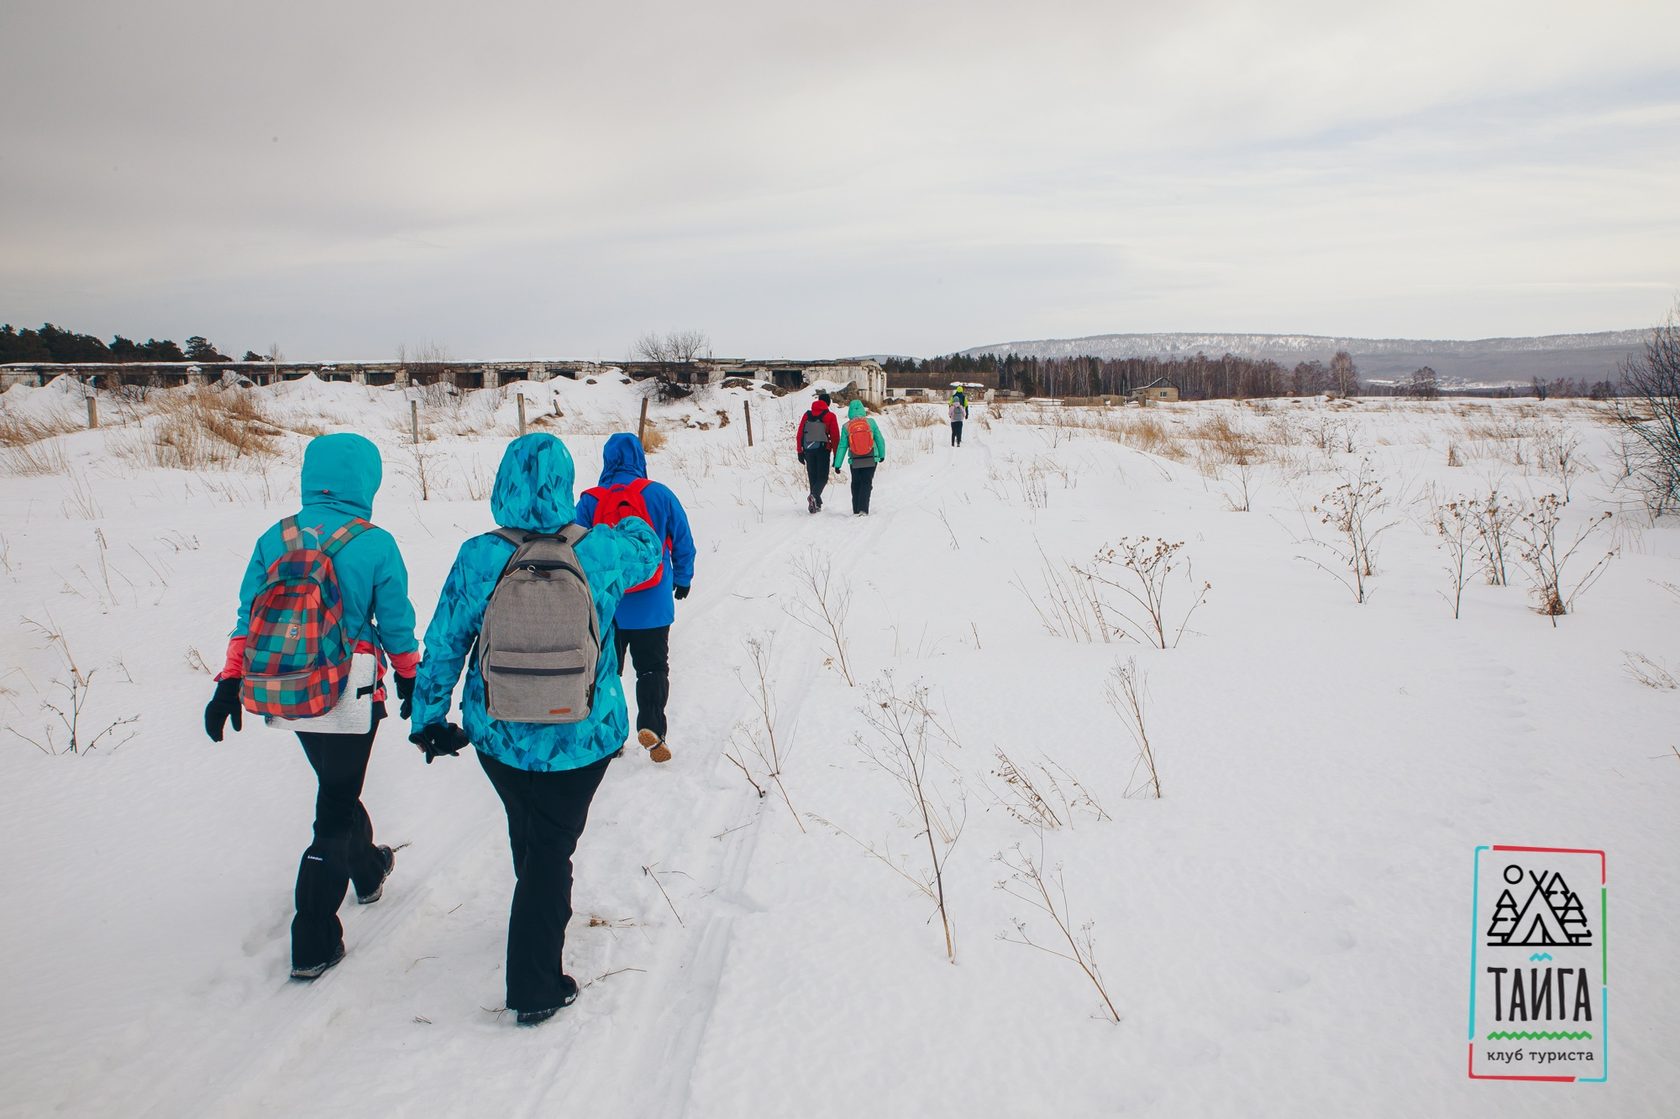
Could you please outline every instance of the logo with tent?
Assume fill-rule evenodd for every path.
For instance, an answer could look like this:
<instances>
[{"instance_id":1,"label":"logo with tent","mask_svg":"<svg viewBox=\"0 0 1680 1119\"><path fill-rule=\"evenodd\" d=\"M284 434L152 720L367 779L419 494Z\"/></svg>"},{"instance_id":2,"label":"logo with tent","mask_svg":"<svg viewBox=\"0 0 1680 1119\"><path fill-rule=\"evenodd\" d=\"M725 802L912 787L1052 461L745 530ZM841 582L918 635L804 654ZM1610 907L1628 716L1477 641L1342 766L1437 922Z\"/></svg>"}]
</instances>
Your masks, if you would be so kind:
<instances>
[{"instance_id":1,"label":"logo with tent","mask_svg":"<svg viewBox=\"0 0 1680 1119\"><path fill-rule=\"evenodd\" d=\"M1591 946L1593 939L1580 896L1569 887L1561 872L1545 869L1526 871L1515 863L1504 867L1503 880L1506 884L1497 901L1486 934L1487 946L1516 947ZM1526 888L1526 895L1520 903L1517 898Z\"/></svg>"}]
</instances>

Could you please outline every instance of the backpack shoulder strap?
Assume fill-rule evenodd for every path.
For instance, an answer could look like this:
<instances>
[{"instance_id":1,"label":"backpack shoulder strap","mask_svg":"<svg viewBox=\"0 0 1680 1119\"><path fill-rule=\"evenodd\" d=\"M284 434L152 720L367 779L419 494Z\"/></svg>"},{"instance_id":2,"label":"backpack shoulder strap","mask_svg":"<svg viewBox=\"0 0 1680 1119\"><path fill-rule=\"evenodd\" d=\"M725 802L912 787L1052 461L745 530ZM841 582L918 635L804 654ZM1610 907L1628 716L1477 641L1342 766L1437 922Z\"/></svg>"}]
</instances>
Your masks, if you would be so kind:
<instances>
[{"instance_id":1,"label":"backpack shoulder strap","mask_svg":"<svg viewBox=\"0 0 1680 1119\"><path fill-rule=\"evenodd\" d=\"M279 524L283 551L293 551L304 546L303 537L298 517L294 515L283 519Z\"/></svg>"},{"instance_id":2,"label":"backpack shoulder strap","mask_svg":"<svg viewBox=\"0 0 1680 1119\"><path fill-rule=\"evenodd\" d=\"M521 530L498 526L488 534L496 536L514 545L516 550L528 540L531 534Z\"/></svg>"},{"instance_id":3,"label":"backpack shoulder strap","mask_svg":"<svg viewBox=\"0 0 1680 1119\"><path fill-rule=\"evenodd\" d=\"M631 492L639 496L644 492L652 480L644 476L630 481L625 487Z\"/></svg>"},{"instance_id":4,"label":"backpack shoulder strap","mask_svg":"<svg viewBox=\"0 0 1680 1119\"><path fill-rule=\"evenodd\" d=\"M335 556L344 546L364 532L374 527L369 521L361 518L353 518L342 525L332 533L322 545L322 551L329 557Z\"/></svg>"},{"instance_id":5,"label":"backpack shoulder strap","mask_svg":"<svg viewBox=\"0 0 1680 1119\"><path fill-rule=\"evenodd\" d=\"M590 530L574 523L562 527L560 531L554 535L565 545L574 548L587 534Z\"/></svg>"}]
</instances>

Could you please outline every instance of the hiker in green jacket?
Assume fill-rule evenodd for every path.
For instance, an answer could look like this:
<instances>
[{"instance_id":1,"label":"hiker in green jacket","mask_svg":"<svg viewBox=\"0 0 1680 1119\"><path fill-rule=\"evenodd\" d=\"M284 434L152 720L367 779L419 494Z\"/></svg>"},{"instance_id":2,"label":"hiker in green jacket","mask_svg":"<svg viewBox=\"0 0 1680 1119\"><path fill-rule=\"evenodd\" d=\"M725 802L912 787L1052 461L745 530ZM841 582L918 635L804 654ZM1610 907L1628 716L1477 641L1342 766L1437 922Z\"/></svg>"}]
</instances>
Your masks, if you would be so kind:
<instances>
[{"instance_id":1,"label":"hiker in green jacket","mask_svg":"<svg viewBox=\"0 0 1680 1119\"><path fill-rule=\"evenodd\" d=\"M834 470L838 474L849 458L851 465L851 490L854 516L868 515L874 475L877 465L884 461L884 440L876 421L868 415L862 400L853 400L849 405L847 421L843 424L834 457Z\"/></svg>"}]
</instances>

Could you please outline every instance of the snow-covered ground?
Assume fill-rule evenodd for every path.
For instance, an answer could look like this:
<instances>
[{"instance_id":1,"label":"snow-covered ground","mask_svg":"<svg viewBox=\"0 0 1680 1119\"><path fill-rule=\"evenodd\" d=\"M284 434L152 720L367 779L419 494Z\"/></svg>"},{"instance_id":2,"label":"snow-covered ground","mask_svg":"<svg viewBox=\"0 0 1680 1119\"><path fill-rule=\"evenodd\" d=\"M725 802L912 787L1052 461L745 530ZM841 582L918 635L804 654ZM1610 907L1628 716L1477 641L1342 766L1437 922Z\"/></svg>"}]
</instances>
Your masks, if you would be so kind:
<instances>
[{"instance_id":1,"label":"snow-covered ground","mask_svg":"<svg viewBox=\"0 0 1680 1119\"><path fill-rule=\"evenodd\" d=\"M101 401L106 426L0 451L0 758L0 900L0 1111L7 1115L1099 1115L1670 1116L1680 1111L1680 981L1672 952L1680 917L1680 693L1636 681L1628 653L1680 672L1679 533L1619 484L1615 429L1583 404L1220 403L1105 412L977 408L957 450L935 405L894 407L870 518L852 518L838 478L822 515L807 516L790 430L807 397L718 388L651 413L666 441L649 463L687 504L699 547L696 580L672 636L671 765L654 767L632 750L608 772L581 847L567 965L585 990L554 1022L522 1031L498 1008L511 870L500 803L469 758L424 765L395 722L382 729L364 795L381 842L405 844L380 903L344 909L348 960L314 985L286 980L292 877L308 833L314 781L294 739L258 725L211 745L200 722L253 536L295 506L303 432L357 429L381 443L386 470L374 517L402 543L422 626L460 540L489 526L486 492L516 417L511 388L426 407L417 453L402 392L305 382L251 392L277 430L269 454L191 470L163 466L152 407ZM1485 842L1606 849L1611 881L1611 1076L1605 1085L1472 1083L1464 1069L1472 850ZM1457 496L1563 493L1562 539L1609 511L1566 569L1565 591L1612 547L1618 554L1557 625L1538 614L1517 562L1505 588L1472 576L1456 621L1432 511ZM1204 582L1212 586L1172 649L1104 633L1068 571L1106 545L1145 536L1183 543L1167 588L1168 641ZM633 428L643 386L606 378L531 386L530 417L567 440L587 481L608 433ZM1315 505L1361 471L1382 486L1369 600L1357 605ZM926 734L924 766L955 963L928 885L929 843L921 809L889 771L894 743L874 725L897 713ZM1146 690L1145 724L1164 796L1151 796L1123 715L1105 696L1117 665L1131 659ZM1087 930L1108 1002L1011 869L1039 865L1070 931ZM55 387L0 395L0 421L78 422L82 400ZM47 756L67 739L45 701L65 707L74 660L81 744L123 719L87 754ZM754 650L763 669L781 771L772 778ZM844 649L830 640L813 587L825 580ZM1573 472L1545 465L1574 439ZM749 397L758 441L748 449L741 401Z\"/></svg>"}]
</instances>

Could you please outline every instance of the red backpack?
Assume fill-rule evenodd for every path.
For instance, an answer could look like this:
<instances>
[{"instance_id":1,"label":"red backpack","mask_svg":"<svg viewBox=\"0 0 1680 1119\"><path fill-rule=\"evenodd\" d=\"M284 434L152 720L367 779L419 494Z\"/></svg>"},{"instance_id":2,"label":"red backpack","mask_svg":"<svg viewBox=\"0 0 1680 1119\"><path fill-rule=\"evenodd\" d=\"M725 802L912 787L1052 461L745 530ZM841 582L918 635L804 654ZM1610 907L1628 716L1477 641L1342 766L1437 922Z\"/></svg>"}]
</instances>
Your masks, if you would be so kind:
<instances>
[{"instance_id":1,"label":"red backpack","mask_svg":"<svg viewBox=\"0 0 1680 1119\"><path fill-rule=\"evenodd\" d=\"M606 487L593 487L583 491L597 500L593 523L600 525L614 525L627 516L635 516L652 525L643 492L651 480L644 478L638 478L626 484L617 484ZM626 594L638 592L659 585L663 574L663 551L661 562L651 577L634 586L627 588ZM664 551L668 553L673 543L668 537L664 542Z\"/></svg>"}]
</instances>

